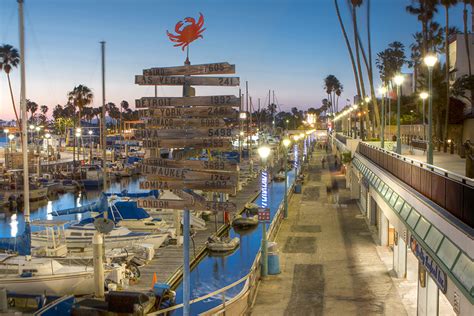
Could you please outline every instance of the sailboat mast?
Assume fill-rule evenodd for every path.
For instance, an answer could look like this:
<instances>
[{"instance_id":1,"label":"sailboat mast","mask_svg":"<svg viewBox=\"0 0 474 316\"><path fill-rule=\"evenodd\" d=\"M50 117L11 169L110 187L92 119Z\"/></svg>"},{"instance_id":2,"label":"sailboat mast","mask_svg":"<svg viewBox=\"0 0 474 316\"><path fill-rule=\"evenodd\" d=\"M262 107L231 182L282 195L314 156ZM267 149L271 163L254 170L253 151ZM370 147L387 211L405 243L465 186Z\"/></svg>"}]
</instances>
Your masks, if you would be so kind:
<instances>
[{"instance_id":1,"label":"sailboat mast","mask_svg":"<svg viewBox=\"0 0 474 316\"><path fill-rule=\"evenodd\" d=\"M101 44L102 66L102 113L101 118L102 132L101 138L102 136L102 157L103 179L103 190L107 189L106 188L107 181L106 160L106 131L107 133L106 126L106 117L105 98L106 100L105 93L105 41L101 41L100 44Z\"/></svg>"},{"instance_id":2,"label":"sailboat mast","mask_svg":"<svg viewBox=\"0 0 474 316\"><path fill-rule=\"evenodd\" d=\"M20 71L21 81L20 100L21 122L22 158L23 158L23 183L24 213L25 227L29 226L30 220L29 185L28 147L27 146L28 142L27 135L27 113L26 106L25 63L25 47L24 26L23 3L24 0L18 0L19 18L19 26L20 56Z\"/></svg>"}]
</instances>

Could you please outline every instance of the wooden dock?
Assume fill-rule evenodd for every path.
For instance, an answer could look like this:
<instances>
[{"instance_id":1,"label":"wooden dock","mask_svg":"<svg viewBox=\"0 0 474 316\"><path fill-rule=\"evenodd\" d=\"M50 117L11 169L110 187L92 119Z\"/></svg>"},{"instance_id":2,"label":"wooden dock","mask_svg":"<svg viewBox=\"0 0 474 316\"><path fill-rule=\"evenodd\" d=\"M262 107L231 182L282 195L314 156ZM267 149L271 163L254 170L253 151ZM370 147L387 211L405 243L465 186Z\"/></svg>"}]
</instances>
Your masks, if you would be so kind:
<instances>
[{"instance_id":1,"label":"wooden dock","mask_svg":"<svg viewBox=\"0 0 474 316\"><path fill-rule=\"evenodd\" d=\"M183 259L183 250L182 246L170 245L156 251L154 259L147 265L140 268L141 276L137 284L131 285L128 290L135 291L145 291L152 288L153 276L156 272L158 284L168 282L170 278L179 273L182 267ZM207 226L206 230L197 231L194 237L194 248L193 241L190 242L190 249L191 267L197 264L203 256L205 249L205 243L208 237L215 233L214 217L211 215L211 220L207 222ZM248 183L235 197L231 197L229 200L237 204L237 212L240 213L243 209L245 204L254 200L260 192L260 184L258 176ZM225 230L222 213L216 215L218 216L217 231Z\"/></svg>"}]
</instances>

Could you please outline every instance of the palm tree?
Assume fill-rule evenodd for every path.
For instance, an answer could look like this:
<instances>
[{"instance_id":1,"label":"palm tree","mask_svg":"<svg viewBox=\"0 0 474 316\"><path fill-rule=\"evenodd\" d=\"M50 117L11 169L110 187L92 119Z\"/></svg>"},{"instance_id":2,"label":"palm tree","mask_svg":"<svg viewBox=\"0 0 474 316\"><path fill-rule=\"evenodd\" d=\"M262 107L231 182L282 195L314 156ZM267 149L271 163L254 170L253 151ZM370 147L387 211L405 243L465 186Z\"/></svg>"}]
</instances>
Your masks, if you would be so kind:
<instances>
[{"instance_id":1,"label":"palm tree","mask_svg":"<svg viewBox=\"0 0 474 316\"><path fill-rule=\"evenodd\" d=\"M349 40L341 17L339 8L337 0L334 0L337 15L340 25L346 44L350 57L356 86L357 92L359 96L361 95L361 91L358 74L357 71L353 53L351 45Z\"/></svg>"},{"instance_id":2,"label":"palm tree","mask_svg":"<svg viewBox=\"0 0 474 316\"><path fill-rule=\"evenodd\" d=\"M26 101L26 111L31 113L30 120L31 123L34 123L34 120L35 114L39 107L37 103L28 99Z\"/></svg>"},{"instance_id":3,"label":"palm tree","mask_svg":"<svg viewBox=\"0 0 474 316\"><path fill-rule=\"evenodd\" d=\"M463 0L464 7L463 8L463 28L464 38L466 50L468 65L469 76L473 75L472 74L471 64L470 53L469 36L467 23L468 25L468 15L467 4L470 3L472 12L474 13L474 1L472 0Z\"/></svg>"},{"instance_id":4,"label":"palm tree","mask_svg":"<svg viewBox=\"0 0 474 316\"><path fill-rule=\"evenodd\" d=\"M12 88L10 77L10 73L13 67L17 67L20 60L19 54L17 49L12 46L8 44L3 44L5 45L0 46L0 71L3 70L7 76L12 104L16 120L17 126L20 127L18 114L16 108Z\"/></svg>"},{"instance_id":5,"label":"palm tree","mask_svg":"<svg viewBox=\"0 0 474 316\"><path fill-rule=\"evenodd\" d=\"M416 15L418 20L422 23L422 56L425 56L428 51L428 22L431 21L434 15L437 11L436 5L438 2L438 0L412 0L412 4L406 7L406 11L412 15Z\"/></svg>"},{"instance_id":6,"label":"palm tree","mask_svg":"<svg viewBox=\"0 0 474 316\"><path fill-rule=\"evenodd\" d=\"M388 85L388 82L400 71L402 67L407 61L405 54L404 46L401 42L395 41L388 45L388 48L378 53L376 60L376 65L379 70L381 81L386 85Z\"/></svg>"},{"instance_id":7,"label":"palm tree","mask_svg":"<svg viewBox=\"0 0 474 316\"><path fill-rule=\"evenodd\" d=\"M81 128L82 111L84 107L92 103L93 99L93 94L90 89L86 86L82 85L77 85L73 90L68 93L68 102L78 109L78 127ZM75 153L75 145L73 151L73 157ZM78 157L80 154L80 150L78 150ZM75 120L74 125L76 129L76 122ZM76 140L75 133L74 131L74 139Z\"/></svg>"},{"instance_id":8,"label":"palm tree","mask_svg":"<svg viewBox=\"0 0 474 316\"><path fill-rule=\"evenodd\" d=\"M445 45L446 67L446 83L447 87L446 92L446 113L445 118L444 135L444 139L447 140L448 124L449 109L450 97L450 85L449 81L450 67L449 44L449 8L455 5L459 0L441 0L441 4L445 7Z\"/></svg>"},{"instance_id":9,"label":"palm tree","mask_svg":"<svg viewBox=\"0 0 474 316\"><path fill-rule=\"evenodd\" d=\"M128 113L129 109L130 110L128 101L122 100L120 104L120 124L119 133L121 133L123 129L123 116L122 111L124 110Z\"/></svg>"},{"instance_id":10,"label":"palm tree","mask_svg":"<svg viewBox=\"0 0 474 316\"><path fill-rule=\"evenodd\" d=\"M356 13L357 8L361 6L363 1L361 0L349 0L348 3L350 5L351 9L353 26L356 55L357 66L361 88L361 93L360 98L364 98L366 95L361 66L360 57L360 53L359 51L361 47L360 42L360 38L358 30L357 21L357 11ZM366 121L366 127L370 132L370 121L363 117L360 121ZM362 103L362 108L364 112L368 113L368 107L366 103Z\"/></svg>"}]
</instances>

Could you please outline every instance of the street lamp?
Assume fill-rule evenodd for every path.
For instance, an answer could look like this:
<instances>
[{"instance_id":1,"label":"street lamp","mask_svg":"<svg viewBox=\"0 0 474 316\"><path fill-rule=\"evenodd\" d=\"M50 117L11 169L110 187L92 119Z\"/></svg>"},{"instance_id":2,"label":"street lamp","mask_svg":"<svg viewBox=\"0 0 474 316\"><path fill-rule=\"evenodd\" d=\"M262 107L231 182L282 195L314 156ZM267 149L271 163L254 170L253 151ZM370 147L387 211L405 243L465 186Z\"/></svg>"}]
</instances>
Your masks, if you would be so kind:
<instances>
[{"instance_id":1,"label":"street lamp","mask_svg":"<svg viewBox=\"0 0 474 316\"><path fill-rule=\"evenodd\" d=\"M88 131L89 138L90 154L89 160L89 164L92 164L93 144L94 146L92 138L93 131L91 130Z\"/></svg>"},{"instance_id":2,"label":"street lamp","mask_svg":"<svg viewBox=\"0 0 474 316\"><path fill-rule=\"evenodd\" d=\"M423 122L423 139L426 140L426 132L425 121L426 123L425 114L425 101L428 97L429 96L427 92L421 92L420 95L419 95L422 100L422 104Z\"/></svg>"},{"instance_id":3,"label":"street lamp","mask_svg":"<svg viewBox=\"0 0 474 316\"><path fill-rule=\"evenodd\" d=\"M288 151L289 147L291 144L291 140L288 138L284 138L283 140L283 144L285 148L285 160L284 164L285 174L285 185L284 204L284 218L287 218L288 216L288 202L287 197L288 191L288 179L287 175L288 161Z\"/></svg>"},{"instance_id":4,"label":"street lamp","mask_svg":"<svg viewBox=\"0 0 474 316\"><path fill-rule=\"evenodd\" d=\"M268 194L268 175L267 170L266 161L269 156L271 151L268 146L262 146L258 148L258 153L263 163L263 169L261 175L261 187L262 191L261 195L262 195L261 199L263 208L267 208ZM268 272L268 265L267 244L266 223L262 221L262 242L261 247L262 247L261 251L262 255L262 271L261 275L266 276Z\"/></svg>"},{"instance_id":5,"label":"street lamp","mask_svg":"<svg viewBox=\"0 0 474 316\"><path fill-rule=\"evenodd\" d=\"M397 150L397 154L401 154L401 147L400 128L400 103L401 101L400 88L404 81L404 79L403 75L399 74L394 77L394 82L397 88Z\"/></svg>"},{"instance_id":6,"label":"street lamp","mask_svg":"<svg viewBox=\"0 0 474 316\"><path fill-rule=\"evenodd\" d=\"M5 135L5 142L8 143L8 137L9 129L7 128L6 127L3 131Z\"/></svg>"},{"instance_id":7,"label":"street lamp","mask_svg":"<svg viewBox=\"0 0 474 316\"><path fill-rule=\"evenodd\" d=\"M381 94L381 115L382 113L381 122L381 148L384 149L384 144L385 136L384 138L385 128L385 96L387 92L387 88L385 86L381 86L379 89L379 93Z\"/></svg>"},{"instance_id":8,"label":"street lamp","mask_svg":"<svg viewBox=\"0 0 474 316\"><path fill-rule=\"evenodd\" d=\"M46 140L47 152L47 160L49 163L49 139L51 138L51 134L50 133L46 133L44 136Z\"/></svg>"},{"instance_id":9,"label":"street lamp","mask_svg":"<svg viewBox=\"0 0 474 316\"><path fill-rule=\"evenodd\" d=\"M15 137L15 135L14 134L10 134L8 135L9 143L10 151L12 151L11 145L13 140Z\"/></svg>"},{"instance_id":10,"label":"street lamp","mask_svg":"<svg viewBox=\"0 0 474 316\"><path fill-rule=\"evenodd\" d=\"M428 101L429 99L428 106L428 131L427 140L428 144L427 157L427 164L433 164L433 154L432 131L432 71L434 66L437 62L437 58L435 54L430 54L424 57L424 63L428 68L429 72L428 83L429 81Z\"/></svg>"}]
</instances>

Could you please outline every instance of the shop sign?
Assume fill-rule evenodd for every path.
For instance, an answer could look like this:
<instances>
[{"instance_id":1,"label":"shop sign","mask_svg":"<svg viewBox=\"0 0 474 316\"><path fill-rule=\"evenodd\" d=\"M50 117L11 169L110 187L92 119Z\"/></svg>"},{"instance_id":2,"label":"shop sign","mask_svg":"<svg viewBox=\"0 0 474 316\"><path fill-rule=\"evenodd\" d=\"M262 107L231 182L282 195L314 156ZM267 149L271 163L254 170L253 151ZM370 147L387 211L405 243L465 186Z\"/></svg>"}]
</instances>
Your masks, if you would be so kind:
<instances>
[{"instance_id":1,"label":"shop sign","mask_svg":"<svg viewBox=\"0 0 474 316\"><path fill-rule=\"evenodd\" d=\"M442 292L446 294L447 286L447 275L421 246L416 240L413 236L410 236L410 246L412 251L420 262L421 262L424 267L430 274Z\"/></svg>"}]
</instances>

